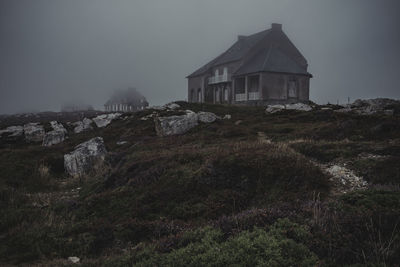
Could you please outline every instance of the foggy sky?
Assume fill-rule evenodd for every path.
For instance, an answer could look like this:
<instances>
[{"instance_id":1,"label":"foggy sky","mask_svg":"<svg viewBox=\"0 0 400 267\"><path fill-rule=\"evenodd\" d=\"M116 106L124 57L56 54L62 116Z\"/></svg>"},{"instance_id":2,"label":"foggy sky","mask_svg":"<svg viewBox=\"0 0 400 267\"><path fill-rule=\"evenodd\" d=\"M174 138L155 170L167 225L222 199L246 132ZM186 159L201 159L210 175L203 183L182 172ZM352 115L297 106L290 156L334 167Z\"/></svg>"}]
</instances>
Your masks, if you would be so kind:
<instances>
[{"instance_id":1,"label":"foggy sky","mask_svg":"<svg viewBox=\"0 0 400 267\"><path fill-rule=\"evenodd\" d=\"M103 104L116 88L137 87L153 106L187 98L187 85L186 76L224 51L236 41L238 35L248 35L269 28L272 22L282 23L284 31L308 60L310 73L314 76L310 85L310 99L318 103L337 102L346 103L347 99L383 97L400 98L400 74L400 1L394 0L158 0L0 0L0 114L31 111L58 110L63 103L78 102L91 104L97 108L103 108Z\"/></svg>"}]
</instances>

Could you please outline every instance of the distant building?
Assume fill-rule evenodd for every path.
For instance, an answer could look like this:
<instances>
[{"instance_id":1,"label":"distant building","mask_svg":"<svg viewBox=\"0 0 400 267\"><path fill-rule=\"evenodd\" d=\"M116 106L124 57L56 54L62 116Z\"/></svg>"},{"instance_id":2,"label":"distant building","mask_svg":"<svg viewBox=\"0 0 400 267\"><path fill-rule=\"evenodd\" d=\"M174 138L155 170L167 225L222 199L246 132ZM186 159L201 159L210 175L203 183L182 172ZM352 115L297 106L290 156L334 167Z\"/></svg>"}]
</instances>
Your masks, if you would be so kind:
<instances>
[{"instance_id":1,"label":"distant building","mask_svg":"<svg viewBox=\"0 0 400 267\"><path fill-rule=\"evenodd\" d=\"M117 90L110 99L106 102L104 106L106 111L131 112L145 109L149 105L145 97L138 92L135 88L131 88L124 90Z\"/></svg>"},{"instance_id":2,"label":"distant building","mask_svg":"<svg viewBox=\"0 0 400 267\"><path fill-rule=\"evenodd\" d=\"M307 70L308 65L307 61L282 30L282 25L274 23L270 29L248 36L238 36L238 40L225 52L188 76L188 102L224 103L255 105L302 102L309 100L309 81L312 76Z\"/></svg>"}]
</instances>

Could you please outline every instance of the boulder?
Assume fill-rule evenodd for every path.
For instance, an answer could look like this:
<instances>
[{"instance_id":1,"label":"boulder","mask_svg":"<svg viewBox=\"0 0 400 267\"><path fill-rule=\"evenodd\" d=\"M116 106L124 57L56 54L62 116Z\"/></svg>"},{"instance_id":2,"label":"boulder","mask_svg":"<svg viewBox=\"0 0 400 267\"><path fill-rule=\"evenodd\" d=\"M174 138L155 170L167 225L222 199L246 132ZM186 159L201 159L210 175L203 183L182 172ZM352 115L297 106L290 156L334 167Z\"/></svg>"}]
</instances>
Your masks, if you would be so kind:
<instances>
[{"instance_id":1,"label":"boulder","mask_svg":"<svg viewBox=\"0 0 400 267\"><path fill-rule=\"evenodd\" d=\"M76 264L80 262L80 258L79 258L75 256L71 256L73 257L68 257L68 261L72 262L72 263Z\"/></svg>"},{"instance_id":2,"label":"boulder","mask_svg":"<svg viewBox=\"0 0 400 267\"><path fill-rule=\"evenodd\" d=\"M75 147L75 150L68 154L64 155L64 166L66 171L72 176L80 176L92 170L95 164L103 162L107 153L104 143L103 138L99 137L96 137L86 142L82 143Z\"/></svg>"},{"instance_id":3,"label":"boulder","mask_svg":"<svg viewBox=\"0 0 400 267\"><path fill-rule=\"evenodd\" d=\"M229 114L225 114L227 115L224 115L223 120L229 120L233 117Z\"/></svg>"},{"instance_id":4,"label":"boulder","mask_svg":"<svg viewBox=\"0 0 400 267\"><path fill-rule=\"evenodd\" d=\"M91 130L94 128L90 125L94 122L91 119L85 118L81 121L79 121L72 124L76 127L74 127L74 133L80 133L84 131Z\"/></svg>"},{"instance_id":5,"label":"boulder","mask_svg":"<svg viewBox=\"0 0 400 267\"><path fill-rule=\"evenodd\" d=\"M198 112L197 115L198 115L198 119L200 122L207 123L211 123L219 119L219 117L213 113L209 112Z\"/></svg>"},{"instance_id":6,"label":"boulder","mask_svg":"<svg viewBox=\"0 0 400 267\"><path fill-rule=\"evenodd\" d=\"M268 105L266 108L265 112L267 113L271 113L272 114L278 112L279 112L285 109L285 106L283 105Z\"/></svg>"},{"instance_id":7,"label":"boulder","mask_svg":"<svg viewBox=\"0 0 400 267\"><path fill-rule=\"evenodd\" d=\"M359 99L357 100L349 106L350 109L356 113L362 115L369 115L377 113L383 113L387 115L392 115L390 114L394 113L393 107L396 106L400 106L400 101L391 99L383 98L378 98L374 99L370 99L364 100Z\"/></svg>"},{"instance_id":8,"label":"boulder","mask_svg":"<svg viewBox=\"0 0 400 267\"><path fill-rule=\"evenodd\" d=\"M268 115L269 112L271 114L282 111L283 110L288 110L307 111L311 111L312 109L313 108L309 105L302 103L293 103L295 104L276 105L269 105L267 106L265 111Z\"/></svg>"},{"instance_id":9,"label":"boulder","mask_svg":"<svg viewBox=\"0 0 400 267\"><path fill-rule=\"evenodd\" d=\"M167 109L174 110L181 108L179 107L181 106L177 104L172 102L173 103L169 103L163 106Z\"/></svg>"},{"instance_id":10,"label":"boulder","mask_svg":"<svg viewBox=\"0 0 400 267\"><path fill-rule=\"evenodd\" d=\"M312 107L306 104L302 103L295 103L293 104L286 104L285 107L287 110L307 111L311 111L312 109Z\"/></svg>"},{"instance_id":11,"label":"boulder","mask_svg":"<svg viewBox=\"0 0 400 267\"><path fill-rule=\"evenodd\" d=\"M50 146L61 143L65 140L65 137L67 133L67 131L62 124L57 122L58 121L51 121L50 123L53 129L52 131L46 133L44 137L42 145L45 146Z\"/></svg>"},{"instance_id":12,"label":"boulder","mask_svg":"<svg viewBox=\"0 0 400 267\"><path fill-rule=\"evenodd\" d=\"M9 137L19 137L23 135L23 130L25 129L21 126L10 126L3 130L0 130L0 137L4 134L8 136Z\"/></svg>"},{"instance_id":13,"label":"boulder","mask_svg":"<svg viewBox=\"0 0 400 267\"><path fill-rule=\"evenodd\" d=\"M159 136L166 136L183 134L192 128L198 125L198 115L193 112L188 112L187 114L183 115L172 116L166 117L158 117L154 118L156 131Z\"/></svg>"},{"instance_id":14,"label":"boulder","mask_svg":"<svg viewBox=\"0 0 400 267\"><path fill-rule=\"evenodd\" d=\"M111 121L121 116L121 113L109 113L111 114L106 114L100 115L94 118L93 119L94 123L95 121L96 126L100 128L105 127L109 124L111 123Z\"/></svg>"},{"instance_id":15,"label":"boulder","mask_svg":"<svg viewBox=\"0 0 400 267\"><path fill-rule=\"evenodd\" d=\"M39 123L28 123L23 126L24 130L25 138L27 142L42 142L44 138L45 134L45 130L44 130L43 126L39 125Z\"/></svg>"}]
</instances>

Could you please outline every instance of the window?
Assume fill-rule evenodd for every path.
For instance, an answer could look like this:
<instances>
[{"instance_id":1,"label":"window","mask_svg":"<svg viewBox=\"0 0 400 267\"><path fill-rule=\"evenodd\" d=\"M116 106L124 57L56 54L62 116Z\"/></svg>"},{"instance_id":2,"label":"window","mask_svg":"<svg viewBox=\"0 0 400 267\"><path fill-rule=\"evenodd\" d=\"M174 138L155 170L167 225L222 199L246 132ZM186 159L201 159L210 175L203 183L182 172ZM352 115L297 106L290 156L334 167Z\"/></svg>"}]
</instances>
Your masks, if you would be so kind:
<instances>
[{"instance_id":1,"label":"window","mask_svg":"<svg viewBox=\"0 0 400 267\"><path fill-rule=\"evenodd\" d=\"M215 92L216 96L216 102L220 102L220 92L219 88L216 88Z\"/></svg>"},{"instance_id":2,"label":"window","mask_svg":"<svg viewBox=\"0 0 400 267\"><path fill-rule=\"evenodd\" d=\"M288 97L291 98L295 98L299 97L297 95L298 88L297 90L297 82L294 80L290 80L288 83Z\"/></svg>"},{"instance_id":3,"label":"window","mask_svg":"<svg viewBox=\"0 0 400 267\"><path fill-rule=\"evenodd\" d=\"M254 75L256 76L251 76L248 78L249 82L249 92L258 92L259 90L259 75Z\"/></svg>"},{"instance_id":4,"label":"window","mask_svg":"<svg viewBox=\"0 0 400 267\"><path fill-rule=\"evenodd\" d=\"M224 91L224 101L228 101L229 93L227 88L225 88Z\"/></svg>"},{"instance_id":5,"label":"window","mask_svg":"<svg viewBox=\"0 0 400 267\"><path fill-rule=\"evenodd\" d=\"M192 89L190 91L189 99L191 102L195 102L196 101L195 98L195 91L196 90Z\"/></svg>"},{"instance_id":6,"label":"window","mask_svg":"<svg viewBox=\"0 0 400 267\"><path fill-rule=\"evenodd\" d=\"M198 102L202 102L202 98L201 95L202 97L201 92L201 88L199 88L198 91L198 97L197 98Z\"/></svg>"},{"instance_id":7,"label":"window","mask_svg":"<svg viewBox=\"0 0 400 267\"><path fill-rule=\"evenodd\" d=\"M239 78L235 79L235 92L236 94L240 94L245 93L245 78L243 77L244 78Z\"/></svg>"}]
</instances>

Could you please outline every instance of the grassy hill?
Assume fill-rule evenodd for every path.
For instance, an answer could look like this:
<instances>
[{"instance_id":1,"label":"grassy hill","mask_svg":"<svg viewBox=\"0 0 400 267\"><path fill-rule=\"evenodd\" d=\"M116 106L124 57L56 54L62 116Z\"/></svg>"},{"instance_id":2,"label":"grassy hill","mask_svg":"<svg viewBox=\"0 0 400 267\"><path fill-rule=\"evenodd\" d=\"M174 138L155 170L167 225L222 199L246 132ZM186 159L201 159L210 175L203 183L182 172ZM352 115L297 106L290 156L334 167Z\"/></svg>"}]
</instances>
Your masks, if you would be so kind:
<instances>
[{"instance_id":1,"label":"grassy hill","mask_svg":"<svg viewBox=\"0 0 400 267\"><path fill-rule=\"evenodd\" d=\"M326 109L318 108L310 112L287 111L266 115L263 108L199 104L179 103L183 110L209 111L221 116L229 113L233 118L200 125L181 136L157 137L153 120L139 120L154 110L126 114L106 127L79 134L71 134L64 143L50 147L26 143L22 140L0 140L0 264L69 265L68 256L78 256L84 266L209 266L245 265L280 266L328 266L347 265L396 266L400 260L400 116L375 115L363 116L347 113L335 113L336 105ZM64 171L63 155L73 150L76 145L96 136L103 137L109 154L104 164L80 179L69 178ZM367 190L338 190L337 182L321 166L335 164L344 166L368 182ZM24 123L17 116L0 122L2 127ZM55 116L48 113L46 119L36 119L46 124ZM57 114L58 121L66 122L72 118ZM161 111L160 115L179 114L179 111L171 112ZM126 141L126 145L117 145L117 141Z\"/></svg>"}]
</instances>

